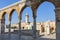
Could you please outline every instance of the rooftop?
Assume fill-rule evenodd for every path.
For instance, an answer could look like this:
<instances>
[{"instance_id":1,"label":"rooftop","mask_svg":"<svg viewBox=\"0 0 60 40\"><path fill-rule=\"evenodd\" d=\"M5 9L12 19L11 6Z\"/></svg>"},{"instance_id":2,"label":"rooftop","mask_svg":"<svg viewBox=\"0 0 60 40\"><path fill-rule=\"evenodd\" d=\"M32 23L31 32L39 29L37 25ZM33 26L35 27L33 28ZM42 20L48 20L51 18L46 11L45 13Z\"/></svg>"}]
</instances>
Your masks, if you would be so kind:
<instances>
[{"instance_id":1,"label":"rooftop","mask_svg":"<svg viewBox=\"0 0 60 40\"><path fill-rule=\"evenodd\" d=\"M18 4L24 3L26 1L19 1L17 2L12 4L0 9L0 11L10 7L14 6Z\"/></svg>"}]
</instances>

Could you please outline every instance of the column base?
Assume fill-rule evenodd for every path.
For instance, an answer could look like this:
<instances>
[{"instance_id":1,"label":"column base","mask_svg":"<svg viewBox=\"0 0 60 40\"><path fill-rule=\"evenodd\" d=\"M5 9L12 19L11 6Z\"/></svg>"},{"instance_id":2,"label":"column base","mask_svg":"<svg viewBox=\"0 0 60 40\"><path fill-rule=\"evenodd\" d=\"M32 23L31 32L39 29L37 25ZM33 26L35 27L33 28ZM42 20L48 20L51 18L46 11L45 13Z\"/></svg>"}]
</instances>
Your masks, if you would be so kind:
<instances>
[{"instance_id":1,"label":"column base","mask_svg":"<svg viewBox=\"0 0 60 40\"><path fill-rule=\"evenodd\" d=\"M60 33L56 33L56 40L60 40Z\"/></svg>"}]
</instances>

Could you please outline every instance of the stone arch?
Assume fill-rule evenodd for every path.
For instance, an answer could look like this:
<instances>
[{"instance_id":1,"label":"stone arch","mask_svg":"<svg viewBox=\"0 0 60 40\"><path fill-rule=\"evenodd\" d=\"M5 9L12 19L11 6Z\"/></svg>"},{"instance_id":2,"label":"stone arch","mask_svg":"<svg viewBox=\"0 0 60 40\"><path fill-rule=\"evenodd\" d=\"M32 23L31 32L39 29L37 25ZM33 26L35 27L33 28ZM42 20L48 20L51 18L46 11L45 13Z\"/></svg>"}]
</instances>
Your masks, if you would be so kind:
<instances>
[{"instance_id":1,"label":"stone arch","mask_svg":"<svg viewBox=\"0 0 60 40\"><path fill-rule=\"evenodd\" d=\"M50 2L48 0L47 2L52 4L53 6L55 5ZM55 15L57 14L53 13L55 14L54 17L56 21L56 16ZM39 6L43 3L45 2L45 1L41 3L38 7L39 10ZM41 15L42 15L41 13L40 16ZM55 7L54 6L54 8L55 8ZM47 9L46 8L46 10L47 10ZM53 11L54 11L54 10L53 9ZM43 10L43 12L44 12L44 11ZM43 14L43 15L44 15L45 14ZM41 16L41 17L42 17L43 16ZM38 16L38 18L39 18L39 17ZM45 28L44 27L44 29L45 29Z\"/></svg>"},{"instance_id":2,"label":"stone arch","mask_svg":"<svg viewBox=\"0 0 60 40\"><path fill-rule=\"evenodd\" d=\"M30 7L32 11L32 8L30 6L26 6L22 8L21 13L22 13L25 8Z\"/></svg>"},{"instance_id":3,"label":"stone arch","mask_svg":"<svg viewBox=\"0 0 60 40\"><path fill-rule=\"evenodd\" d=\"M24 20L23 16L25 17L25 15L26 13L25 14L23 13L25 11L26 7L27 9L30 8L31 11L33 12L32 9L30 6L25 6L23 8L20 15L21 15L21 17ZM25 24L25 27L22 27L22 29L25 29L26 28L26 24L29 24L30 23L30 19L29 22ZM29 12L29 11L26 11L26 12ZM32 20L33 20L33 17L32 17ZM31 13L32 15L34 15ZM29 7L27 8L27 7ZM28 14L29 14L29 13ZM24 15L23 15L24 14ZM23 16L22 15L23 15ZM29 15L30 16L30 15ZM22 20L21 20L22 21Z\"/></svg>"},{"instance_id":4,"label":"stone arch","mask_svg":"<svg viewBox=\"0 0 60 40\"><path fill-rule=\"evenodd\" d=\"M23 11L23 10L28 6L24 5L21 9L20 12L21 15Z\"/></svg>"},{"instance_id":5,"label":"stone arch","mask_svg":"<svg viewBox=\"0 0 60 40\"><path fill-rule=\"evenodd\" d=\"M56 8L56 5L54 1L50 0L42 0L39 4L38 2L37 9L39 6L40 5L46 1L52 3Z\"/></svg>"},{"instance_id":6,"label":"stone arch","mask_svg":"<svg viewBox=\"0 0 60 40\"><path fill-rule=\"evenodd\" d=\"M5 15L7 14L8 17L8 13L6 12L2 12L2 16L1 23L2 28L1 26L1 32L4 33L5 31L6 24L5 23L5 17L6 19Z\"/></svg>"},{"instance_id":7,"label":"stone arch","mask_svg":"<svg viewBox=\"0 0 60 40\"><path fill-rule=\"evenodd\" d=\"M15 9L12 9L9 15L10 19L14 11L18 12L17 13L19 12Z\"/></svg>"},{"instance_id":8,"label":"stone arch","mask_svg":"<svg viewBox=\"0 0 60 40\"><path fill-rule=\"evenodd\" d=\"M13 24L18 22L18 14L16 10L13 11L10 17L11 17L11 24ZM16 18L16 19L15 19ZM15 21L14 21L15 20Z\"/></svg>"},{"instance_id":9,"label":"stone arch","mask_svg":"<svg viewBox=\"0 0 60 40\"><path fill-rule=\"evenodd\" d=\"M18 15L20 20L22 13L23 12L25 8L30 7L32 11L32 8L29 6L28 6L25 4L21 9L19 12L19 14Z\"/></svg>"},{"instance_id":10,"label":"stone arch","mask_svg":"<svg viewBox=\"0 0 60 40\"><path fill-rule=\"evenodd\" d=\"M55 5L53 2L49 1L43 1L43 3L42 1L40 5L39 3L39 6L38 5L37 10L42 3L43 4L45 2L51 3L54 7L55 8L57 7ZM56 13L55 15L55 21L56 19ZM54 8L54 12L55 12L55 10Z\"/></svg>"},{"instance_id":11,"label":"stone arch","mask_svg":"<svg viewBox=\"0 0 60 40\"><path fill-rule=\"evenodd\" d=\"M32 11L32 16L33 16L33 11L32 11L32 8L30 6L25 6L21 12L21 16L22 16L22 12L24 12L24 11L26 8L30 8L31 11ZM28 12L28 11L27 12ZM28 13L29 14L29 13ZM30 15L29 16L30 16Z\"/></svg>"},{"instance_id":12,"label":"stone arch","mask_svg":"<svg viewBox=\"0 0 60 40\"><path fill-rule=\"evenodd\" d=\"M2 15L2 19L5 15L6 13L7 15L7 12L3 12Z\"/></svg>"}]
</instances>

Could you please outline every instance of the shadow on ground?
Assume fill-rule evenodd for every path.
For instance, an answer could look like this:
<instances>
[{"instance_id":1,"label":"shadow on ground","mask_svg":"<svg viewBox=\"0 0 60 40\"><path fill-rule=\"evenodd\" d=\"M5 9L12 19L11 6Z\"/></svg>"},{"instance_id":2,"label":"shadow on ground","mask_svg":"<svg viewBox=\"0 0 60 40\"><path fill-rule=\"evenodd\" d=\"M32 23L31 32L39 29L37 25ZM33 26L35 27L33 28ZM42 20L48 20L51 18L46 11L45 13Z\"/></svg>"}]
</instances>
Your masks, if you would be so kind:
<instances>
[{"instance_id":1,"label":"shadow on ground","mask_svg":"<svg viewBox=\"0 0 60 40\"><path fill-rule=\"evenodd\" d=\"M21 40L33 40L33 37L31 36L21 36ZM13 40L20 40L18 35L14 34L12 34L10 39ZM0 36L0 40L9 40L8 35L7 33L6 35L2 35ZM36 40L57 40L55 39L45 38L37 37Z\"/></svg>"}]
</instances>

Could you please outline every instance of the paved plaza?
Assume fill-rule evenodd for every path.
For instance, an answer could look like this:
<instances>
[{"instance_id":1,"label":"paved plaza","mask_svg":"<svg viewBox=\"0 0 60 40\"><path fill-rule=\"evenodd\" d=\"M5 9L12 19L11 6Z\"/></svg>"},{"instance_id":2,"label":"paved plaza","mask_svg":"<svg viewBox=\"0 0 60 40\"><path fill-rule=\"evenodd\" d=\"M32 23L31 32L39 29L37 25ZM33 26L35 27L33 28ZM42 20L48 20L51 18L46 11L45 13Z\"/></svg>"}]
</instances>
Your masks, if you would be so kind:
<instances>
[{"instance_id":1,"label":"paved plaza","mask_svg":"<svg viewBox=\"0 0 60 40\"><path fill-rule=\"evenodd\" d=\"M45 36L43 35L36 38L36 40L56 40L56 34L55 33L53 34L47 35ZM32 36L28 36L22 35L21 38L21 40L33 40L33 37ZM11 34L11 40L19 40L19 38L18 34ZM3 34L1 35L0 36L0 40L8 40L8 34Z\"/></svg>"}]
</instances>

